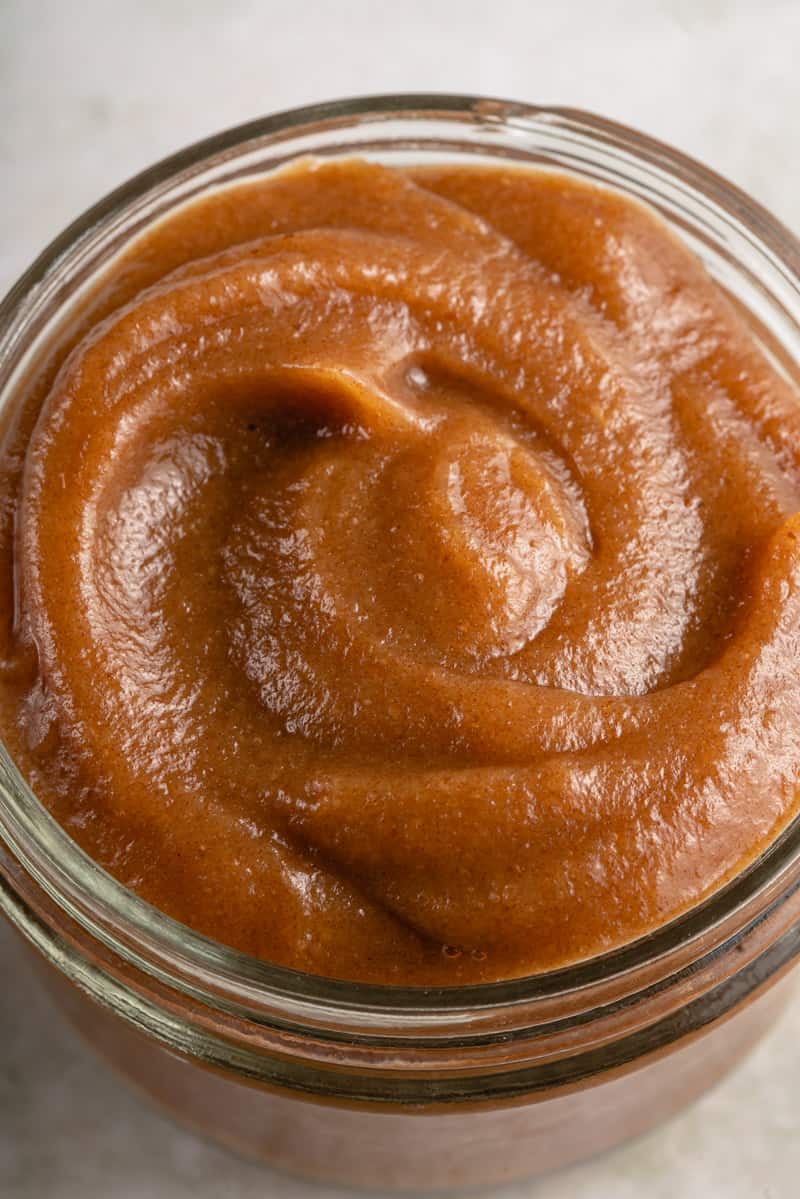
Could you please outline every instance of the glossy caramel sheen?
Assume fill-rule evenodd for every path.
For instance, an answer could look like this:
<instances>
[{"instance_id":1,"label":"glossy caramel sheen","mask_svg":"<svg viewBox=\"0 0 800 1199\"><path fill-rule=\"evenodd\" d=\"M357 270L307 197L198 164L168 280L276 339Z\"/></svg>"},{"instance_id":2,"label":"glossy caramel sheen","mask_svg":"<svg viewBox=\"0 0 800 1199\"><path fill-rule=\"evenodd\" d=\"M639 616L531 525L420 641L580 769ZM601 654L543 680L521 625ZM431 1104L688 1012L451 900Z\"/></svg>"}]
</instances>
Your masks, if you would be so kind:
<instances>
[{"instance_id":1,"label":"glossy caramel sheen","mask_svg":"<svg viewBox=\"0 0 800 1199\"><path fill-rule=\"evenodd\" d=\"M628 200L555 175L511 169L445 168L406 174L355 160L309 163L185 207L135 245L96 298L83 338L9 429L3 468L3 583L10 620L3 639L3 729L26 776L77 842L128 886L189 926L269 960L324 974L395 983L459 983L527 974L590 956L654 928L707 894L753 857L796 811L800 756L800 409L795 391L760 350L753 328L656 217Z\"/></svg>"}]
</instances>

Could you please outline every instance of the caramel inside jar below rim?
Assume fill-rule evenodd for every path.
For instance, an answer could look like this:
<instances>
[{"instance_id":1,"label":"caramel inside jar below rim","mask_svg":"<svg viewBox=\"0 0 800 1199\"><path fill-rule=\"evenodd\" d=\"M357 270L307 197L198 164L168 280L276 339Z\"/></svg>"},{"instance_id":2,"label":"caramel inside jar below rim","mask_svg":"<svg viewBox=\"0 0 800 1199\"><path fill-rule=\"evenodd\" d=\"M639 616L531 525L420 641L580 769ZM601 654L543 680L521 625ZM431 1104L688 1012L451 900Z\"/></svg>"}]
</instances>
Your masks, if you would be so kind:
<instances>
[{"instance_id":1,"label":"caramel inside jar below rim","mask_svg":"<svg viewBox=\"0 0 800 1199\"><path fill-rule=\"evenodd\" d=\"M624 197L542 170L446 166L403 171L349 159L308 161L182 207L137 241L113 269L79 343L32 387L8 424L0 475L3 609L0 726L12 753L37 794L86 852L139 895L195 929L267 960L320 974L394 984L459 984L525 975L589 957L650 931L700 900L755 857L796 812L800 763L800 411L796 389L768 360L750 323L657 216Z\"/></svg>"}]
</instances>

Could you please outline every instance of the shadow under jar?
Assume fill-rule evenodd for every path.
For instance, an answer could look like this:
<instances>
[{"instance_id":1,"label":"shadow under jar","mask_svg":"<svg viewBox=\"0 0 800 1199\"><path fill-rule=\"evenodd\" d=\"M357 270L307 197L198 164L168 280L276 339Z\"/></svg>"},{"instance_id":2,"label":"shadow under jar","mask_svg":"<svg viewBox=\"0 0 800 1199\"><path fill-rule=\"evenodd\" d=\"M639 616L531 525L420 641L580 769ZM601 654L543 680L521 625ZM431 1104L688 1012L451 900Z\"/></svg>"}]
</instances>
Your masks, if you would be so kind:
<instances>
[{"instance_id":1,"label":"shadow under jar","mask_svg":"<svg viewBox=\"0 0 800 1199\"><path fill-rule=\"evenodd\" d=\"M505 1181L563 1166L645 1130L682 1107L728 1071L773 1021L786 996L783 981L800 948L800 827L793 821L755 861L709 898L647 936L573 966L506 981L456 987L393 987L336 980L268 964L214 942L161 914L100 869L66 834L32 793L4 748L0 760L0 904L31 946L44 984L94 1047L159 1104L202 1133L285 1170L331 1183L410 1189L452 1188ZM326 159L354 155L395 166L499 164L549 167L646 202L685 240L760 331L776 366L796 384L800 359L800 250L790 235L754 203L703 168L653 141L586 114L469 97L397 96L345 101L270 117L203 142L150 169L100 203L60 237L17 284L0 309L0 386L6 411L103 294L101 280L132 241L178 207L233 182L258 177L307 154Z\"/></svg>"}]
</instances>

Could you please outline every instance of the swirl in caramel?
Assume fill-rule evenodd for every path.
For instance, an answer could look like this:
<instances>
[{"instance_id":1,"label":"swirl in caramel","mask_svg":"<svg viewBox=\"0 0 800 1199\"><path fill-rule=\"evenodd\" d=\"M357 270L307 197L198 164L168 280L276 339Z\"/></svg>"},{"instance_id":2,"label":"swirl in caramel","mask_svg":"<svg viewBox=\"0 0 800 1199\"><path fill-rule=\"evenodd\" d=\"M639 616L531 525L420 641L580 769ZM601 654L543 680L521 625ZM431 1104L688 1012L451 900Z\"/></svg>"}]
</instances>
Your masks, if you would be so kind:
<instances>
[{"instance_id":1,"label":"swirl in caramel","mask_svg":"<svg viewBox=\"0 0 800 1199\"><path fill-rule=\"evenodd\" d=\"M354 160L307 163L181 208L118 262L84 334L8 434L3 469L3 587L15 620L3 636L2 727L23 770L56 816L93 857L141 895L194 928L266 959L322 974L392 983L462 983L527 974L585 958L651 930L704 897L754 857L796 811L800 762L800 410L794 388L761 348L756 330L655 215L625 198L544 172L456 167L406 173Z\"/></svg>"}]
</instances>

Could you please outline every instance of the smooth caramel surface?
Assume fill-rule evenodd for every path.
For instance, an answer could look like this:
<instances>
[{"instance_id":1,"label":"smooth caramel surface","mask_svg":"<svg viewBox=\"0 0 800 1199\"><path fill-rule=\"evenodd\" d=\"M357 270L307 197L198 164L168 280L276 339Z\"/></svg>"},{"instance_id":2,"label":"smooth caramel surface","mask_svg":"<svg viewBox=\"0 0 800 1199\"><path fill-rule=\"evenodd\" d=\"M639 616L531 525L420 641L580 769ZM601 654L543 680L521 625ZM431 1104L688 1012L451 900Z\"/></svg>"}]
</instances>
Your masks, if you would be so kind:
<instances>
[{"instance_id":1,"label":"smooth caramel surface","mask_svg":"<svg viewBox=\"0 0 800 1199\"><path fill-rule=\"evenodd\" d=\"M702 898L750 860L795 813L800 765L800 409L795 389L769 362L748 322L655 215L621 197L552 173L448 166L405 173L355 160L307 163L185 206L135 245L99 292L82 338L8 423L1 473L0 568L7 616L0 640L0 714L4 736L34 789L86 852L145 898L197 930L269 960L322 974L382 982L456 984L528 974L595 954L651 930Z\"/></svg>"}]
</instances>

